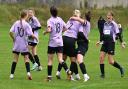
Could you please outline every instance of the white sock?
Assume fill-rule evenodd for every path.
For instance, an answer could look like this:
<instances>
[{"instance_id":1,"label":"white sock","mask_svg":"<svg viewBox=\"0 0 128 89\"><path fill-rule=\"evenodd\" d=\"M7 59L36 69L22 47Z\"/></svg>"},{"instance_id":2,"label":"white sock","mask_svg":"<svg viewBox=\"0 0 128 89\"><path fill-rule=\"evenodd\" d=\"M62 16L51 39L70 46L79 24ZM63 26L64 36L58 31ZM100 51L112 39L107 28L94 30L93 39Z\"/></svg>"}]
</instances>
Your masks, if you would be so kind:
<instances>
[{"instance_id":1,"label":"white sock","mask_svg":"<svg viewBox=\"0 0 128 89\"><path fill-rule=\"evenodd\" d=\"M51 78L53 76L47 76Z\"/></svg>"},{"instance_id":2,"label":"white sock","mask_svg":"<svg viewBox=\"0 0 128 89\"><path fill-rule=\"evenodd\" d=\"M27 72L27 75L30 76L31 76L30 72Z\"/></svg>"},{"instance_id":3,"label":"white sock","mask_svg":"<svg viewBox=\"0 0 128 89\"><path fill-rule=\"evenodd\" d=\"M76 74L77 78L79 75L80 74Z\"/></svg>"},{"instance_id":4,"label":"white sock","mask_svg":"<svg viewBox=\"0 0 128 89\"><path fill-rule=\"evenodd\" d=\"M66 74L69 70L68 68L66 71Z\"/></svg>"},{"instance_id":5,"label":"white sock","mask_svg":"<svg viewBox=\"0 0 128 89\"><path fill-rule=\"evenodd\" d=\"M56 75L60 75L60 73L61 72L57 71Z\"/></svg>"}]
</instances>

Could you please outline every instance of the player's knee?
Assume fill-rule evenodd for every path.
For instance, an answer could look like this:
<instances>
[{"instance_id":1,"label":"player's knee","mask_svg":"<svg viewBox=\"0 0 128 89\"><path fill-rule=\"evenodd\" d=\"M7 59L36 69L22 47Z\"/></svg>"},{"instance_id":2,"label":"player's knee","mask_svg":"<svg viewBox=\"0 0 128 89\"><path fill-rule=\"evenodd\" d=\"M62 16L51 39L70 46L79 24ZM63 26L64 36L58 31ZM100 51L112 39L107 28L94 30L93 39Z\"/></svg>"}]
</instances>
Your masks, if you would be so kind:
<instances>
[{"instance_id":1,"label":"player's knee","mask_svg":"<svg viewBox=\"0 0 128 89\"><path fill-rule=\"evenodd\" d=\"M109 64L113 65L114 63L114 61L109 61Z\"/></svg>"},{"instance_id":2,"label":"player's knee","mask_svg":"<svg viewBox=\"0 0 128 89\"><path fill-rule=\"evenodd\" d=\"M52 65L53 61L52 59L48 59L48 65Z\"/></svg>"},{"instance_id":3,"label":"player's knee","mask_svg":"<svg viewBox=\"0 0 128 89\"><path fill-rule=\"evenodd\" d=\"M15 59L12 61L17 63L19 61Z\"/></svg>"},{"instance_id":4,"label":"player's knee","mask_svg":"<svg viewBox=\"0 0 128 89\"><path fill-rule=\"evenodd\" d=\"M66 55L63 55L63 60L66 61L67 57Z\"/></svg>"},{"instance_id":5,"label":"player's knee","mask_svg":"<svg viewBox=\"0 0 128 89\"><path fill-rule=\"evenodd\" d=\"M100 55L100 63L103 63L104 61L104 56L102 55Z\"/></svg>"}]
</instances>

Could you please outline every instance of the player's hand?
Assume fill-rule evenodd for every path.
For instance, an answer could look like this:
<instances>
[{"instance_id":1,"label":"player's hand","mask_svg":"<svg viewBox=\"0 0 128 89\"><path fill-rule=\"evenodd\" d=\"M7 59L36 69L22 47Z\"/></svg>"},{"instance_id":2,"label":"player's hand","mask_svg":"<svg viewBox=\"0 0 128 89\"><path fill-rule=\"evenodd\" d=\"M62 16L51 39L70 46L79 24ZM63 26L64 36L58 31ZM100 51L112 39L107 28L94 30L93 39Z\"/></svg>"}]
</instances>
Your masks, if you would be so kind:
<instances>
[{"instance_id":1,"label":"player's hand","mask_svg":"<svg viewBox=\"0 0 128 89\"><path fill-rule=\"evenodd\" d=\"M39 40L36 36L35 38L37 41L38 43L39 41Z\"/></svg>"},{"instance_id":2,"label":"player's hand","mask_svg":"<svg viewBox=\"0 0 128 89\"><path fill-rule=\"evenodd\" d=\"M124 42L122 42L121 45L122 49L123 48L127 47L125 45L127 44Z\"/></svg>"},{"instance_id":3,"label":"player's hand","mask_svg":"<svg viewBox=\"0 0 128 89\"><path fill-rule=\"evenodd\" d=\"M99 40L96 44L97 48L100 44L100 41Z\"/></svg>"},{"instance_id":4,"label":"player's hand","mask_svg":"<svg viewBox=\"0 0 128 89\"><path fill-rule=\"evenodd\" d=\"M100 41L99 40L96 44L96 46L102 45L104 43Z\"/></svg>"}]
</instances>

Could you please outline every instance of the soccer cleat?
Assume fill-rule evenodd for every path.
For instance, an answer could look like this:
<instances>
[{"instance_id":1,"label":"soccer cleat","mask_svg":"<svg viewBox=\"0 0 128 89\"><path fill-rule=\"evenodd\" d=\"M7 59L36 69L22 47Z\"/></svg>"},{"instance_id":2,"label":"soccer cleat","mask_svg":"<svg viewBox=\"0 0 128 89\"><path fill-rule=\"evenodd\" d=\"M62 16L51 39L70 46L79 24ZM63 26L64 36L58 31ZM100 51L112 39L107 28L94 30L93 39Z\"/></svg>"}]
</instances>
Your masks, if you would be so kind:
<instances>
[{"instance_id":1,"label":"soccer cleat","mask_svg":"<svg viewBox=\"0 0 128 89\"><path fill-rule=\"evenodd\" d=\"M71 76L72 74L70 70L68 70L67 73L67 79L70 80L71 80Z\"/></svg>"},{"instance_id":2,"label":"soccer cleat","mask_svg":"<svg viewBox=\"0 0 128 89\"><path fill-rule=\"evenodd\" d=\"M38 64L36 63L34 63L31 69L31 71L35 70L38 66Z\"/></svg>"},{"instance_id":3,"label":"soccer cleat","mask_svg":"<svg viewBox=\"0 0 128 89\"><path fill-rule=\"evenodd\" d=\"M32 80L32 76L28 76L28 80Z\"/></svg>"},{"instance_id":4,"label":"soccer cleat","mask_svg":"<svg viewBox=\"0 0 128 89\"><path fill-rule=\"evenodd\" d=\"M56 75L57 80L58 79L61 79L60 75Z\"/></svg>"},{"instance_id":5,"label":"soccer cleat","mask_svg":"<svg viewBox=\"0 0 128 89\"><path fill-rule=\"evenodd\" d=\"M10 79L13 79L14 78L14 74L10 74Z\"/></svg>"},{"instance_id":6,"label":"soccer cleat","mask_svg":"<svg viewBox=\"0 0 128 89\"><path fill-rule=\"evenodd\" d=\"M40 66L35 69L38 71L42 71L43 67L42 69L42 66Z\"/></svg>"},{"instance_id":7,"label":"soccer cleat","mask_svg":"<svg viewBox=\"0 0 128 89\"><path fill-rule=\"evenodd\" d=\"M28 80L32 80L32 77L30 73L28 71L27 76Z\"/></svg>"},{"instance_id":8,"label":"soccer cleat","mask_svg":"<svg viewBox=\"0 0 128 89\"><path fill-rule=\"evenodd\" d=\"M60 72L58 70L56 73L56 77L57 79L61 79L60 74Z\"/></svg>"},{"instance_id":9,"label":"soccer cleat","mask_svg":"<svg viewBox=\"0 0 128 89\"><path fill-rule=\"evenodd\" d=\"M105 78L105 75L103 74L100 75L101 78Z\"/></svg>"},{"instance_id":10,"label":"soccer cleat","mask_svg":"<svg viewBox=\"0 0 128 89\"><path fill-rule=\"evenodd\" d=\"M121 77L124 77L124 69L122 68L120 69Z\"/></svg>"},{"instance_id":11,"label":"soccer cleat","mask_svg":"<svg viewBox=\"0 0 128 89\"><path fill-rule=\"evenodd\" d=\"M56 77L57 79L61 79L60 74L59 70L58 72L57 70Z\"/></svg>"},{"instance_id":12,"label":"soccer cleat","mask_svg":"<svg viewBox=\"0 0 128 89\"><path fill-rule=\"evenodd\" d=\"M84 76L84 82L87 82L90 78L86 73Z\"/></svg>"},{"instance_id":13,"label":"soccer cleat","mask_svg":"<svg viewBox=\"0 0 128 89\"><path fill-rule=\"evenodd\" d=\"M73 78L72 74L70 80L73 81L77 81Z\"/></svg>"},{"instance_id":14,"label":"soccer cleat","mask_svg":"<svg viewBox=\"0 0 128 89\"><path fill-rule=\"evenodd\" d=\"M53 81L52 80L52 77L47 77L46 81L49 82Z\"/></svg>"},{"instance_id":15,"label":"soccer cleat","mask_svg":"<svg viewBox=\"0 0 128 89\"><path fill-rule=\"evenodd\" d=\"M76 80L80 80L80 78L79 74L77 74L75 75L76 79Z\"/></svg>"}]
</instances>

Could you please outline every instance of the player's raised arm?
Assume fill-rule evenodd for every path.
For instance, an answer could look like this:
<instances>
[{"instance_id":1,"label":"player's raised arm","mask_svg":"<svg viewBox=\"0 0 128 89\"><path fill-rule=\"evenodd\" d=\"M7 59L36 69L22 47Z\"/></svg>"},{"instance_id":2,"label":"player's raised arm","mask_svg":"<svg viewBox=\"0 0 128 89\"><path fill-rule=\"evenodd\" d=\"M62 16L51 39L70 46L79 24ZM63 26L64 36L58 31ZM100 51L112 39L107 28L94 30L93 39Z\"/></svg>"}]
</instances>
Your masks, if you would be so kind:
<instances>
[{"instance_id":1,"label":"player's raised arm","mask_svg":"<svg viewBox=\"0 0 128 89\"><path fill-rule=\"evenodd\" d=\"M70 18L70 19L78 21L83 24L87 21L86 20L79 17L76 17L74 16Z\"/></svg>"}]
</instances>

